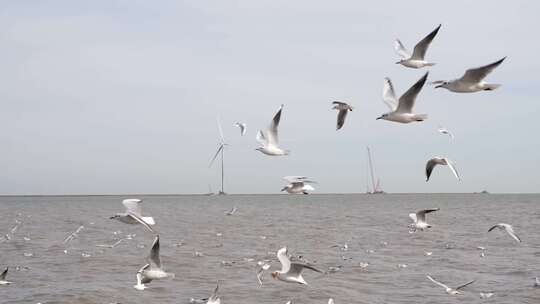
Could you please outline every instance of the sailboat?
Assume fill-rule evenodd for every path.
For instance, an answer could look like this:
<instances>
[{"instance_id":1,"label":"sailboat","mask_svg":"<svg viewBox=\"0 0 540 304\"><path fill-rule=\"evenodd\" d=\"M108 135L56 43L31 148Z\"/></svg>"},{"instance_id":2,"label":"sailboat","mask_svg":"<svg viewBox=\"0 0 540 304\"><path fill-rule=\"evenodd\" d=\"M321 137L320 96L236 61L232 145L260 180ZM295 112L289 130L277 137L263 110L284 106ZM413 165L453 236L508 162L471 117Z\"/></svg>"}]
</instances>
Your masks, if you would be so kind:
<instances>
[{"instance_id":1,"label":"sailboat","mask_svg":"<svg viewBox=\"0 0 540 304\"><path fill-rule=\"evenodd\" d=\"M380 186L380 181L377 177L377 182L375 182L375 178L372 160L371 152L369 147L367 147L368 167L369 171L366 175L366 193L369 194L383 194L387 193L383 191ZM371 175L372 188L370 192L368 182L368 175Z\"/></svg>"}]
</instances>

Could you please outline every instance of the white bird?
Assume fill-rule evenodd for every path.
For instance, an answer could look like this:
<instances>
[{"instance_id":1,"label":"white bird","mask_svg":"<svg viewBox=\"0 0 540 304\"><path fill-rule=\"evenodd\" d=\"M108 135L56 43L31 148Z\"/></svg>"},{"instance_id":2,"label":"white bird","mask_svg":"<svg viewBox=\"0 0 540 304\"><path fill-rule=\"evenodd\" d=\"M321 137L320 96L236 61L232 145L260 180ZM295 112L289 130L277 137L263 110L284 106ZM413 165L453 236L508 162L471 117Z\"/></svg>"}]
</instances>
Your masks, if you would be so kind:
<instances>
[{"instance_id":1,"label":"white bird","mask_svg":"<svg viewBox=\"0 0 540 304\"><path fill-rule=\"evenodd\" d=\"M329 298L328 303L329 304L334 304L334 302L333 298Z\"/></svg>"},{"instance_id":2,"label":"white bird","mask_svg":"<svg viewBox=\"0 0 540 304\"><path fill-rule=\"evenodd\" d=\"M475 280L473 280L469 282L459 286L455 288L451 288L444 284L433 279L431 276L427 275L426 275L428 279L432 281L434 283L444 288L447 294L452 295L462 294L459 291L459 290L475 282Z\"/></svg>"},{"instance_id":3,"label":"white bird","mask_svg":"<svg viewBox=\"0 0 540 304\"><path fill-rule=\"evenodd\" d=\"M219 286L219 282L218 280L216 287L213 292L211 296L209 298L207 302L207 304L220 304L220 299L217 294L218 294Z\"/></svg>"},{"instance_id":4,"label":"white bird","mask_svg":"<svg viewBox=\"0 0 540 304\"><path fill-rule=\"evenodd\" d=\"M454 139L454 135L447 129L445 127L439 126L438 131L438 132L442 134L449 135L451 139Z\"/></svg>"},{"instance_id":5,"label":"white bird","mask_svg":"<svg viewBox=\"0 0 540 304\"><path fill-rule=\"evenodd\" d=\"M353 107L348 104L344 102L336 101L335 100L332 104L335 106L331 109L335 109L339 111L338 112L336 130L338 130L342 128L345 122L346 117L348 113L348 111L353 111Z\"/></svg>"},{"instance_id":6,"label":"white bird","mask_svg":"<svg viewBox=\"0 0 540 304\"><path fill-rule=\"evenodd\" d=\"M440 210L439 208L436 208L432 209L427 209L418 211L415 213L410 213L409 216L413 221L414 222L408 226L413 229L412 232L416 232L418 229L422 231L423 231L428 228L429 228L433 227L427 223L426 218L426 214Z\"/></svg>"},{"instance_id":7,"label":"white bird","mask_svg":"<svg viewBox=\"0 0 540 304\"><path fill-rule=\"evenodd\" d=\"M236 214L237 208L236 206L233 206L232 209L226 212L226 213L224 214L229 216L234 214L235 212Z\"/></svg>"},{"instance_id":8,"label":"white bird","mask_svg":"<svg viewBox=\"0 0 540 304\"><path fill-rule=\"evenodd\" d=\"M417 96L421 90L425 83L428 75L427 71L426 74L420 79L407 91L398 99L397 98L391 81L389 78L385 78L383 89L383 100L390 108L391 112L385 113L376 119L380 119L402 123L408 123L418 121L423 121L428 118L427 114L414 114L412 111Z\"/></svg>"},{"instance_id":9,"label":"white bird","mask_svg":"<svg viewBox=\"0 0 540 304\"><path fill-rule=\"evenodd\" d=\"M431 159L426 163L426 182L430 180L429 179L435 166L438 165L447 165L458 180L458 181L462 181L456 169L454 164L450 159L442 157L435 157Z\"/></svg>"},{"instance_id":10,"label":"white bird","mask_svg":"<svg viewBox=\"0 0 540 304\"><path fill-rule=\"evenodd\" d=\"M263 284L262 278L263 278L264 271L269 269L270 268L270 264L264 263L261 264L257 271L257 279L259 283L260 286L264 285Z\"/></svg>"},{"instance_id":11,"label":"white bird","mask_svg":"<svg viewBox=\"0 0 540 304\"><path fill-rule=\"evenodd\" d=\"M434 38L435 38L441 26L440 24L439 26L419 42L415 45L412 56L407 51L399 39L396 39L394 46L396 53L402 58L395 64L400 64L406 67L418 69L423 67L436 65L433 63L427 62L424 58L428 48Z\"/></svg>"},{"instance_id":12,"label":"white bird","mask_svg":"<svg viewBox=\"0 0 540 304\"><path fill-rule=\"evenodd\" d=\"M79 234L81 230L85 228L83 225L81 225L72 233L67 237L64 239L63 243L65 244L69 242L78 237L78 232Z\"/></svg>"},{"instance_id":13,"label":"white bird","mask_svg":"<svg viewBox=\"0 0 540 304\"><path fill-rule=\"evenodd\" d=\"M161 264L160 253L160 248L159 235L156 235L149 255L147 259L147 263L137 272L142 274L141 283L143 284L151 282L153 280L169 278L174 278L174 273L168 273L164 271Z\"/></svg>"},{"instance_id":14,"label":"white bird","mask_svg":"<svg viewBox=\"0 0 540 304\"><path fill-rule=\"evenodd\" d=\"M309 194L308 190L309 191L314 191L315 189L309 184L312 183L316 183L316 182L308 179L307 177L303 176L287 176L282 178L288 182L288 184L281 189L282 192L285 191L291 194L298 194L300 193L305 194Z\"/></svg>"},{"instance_id":15,"label":"white bird","mask_svg":"<svg viewBox=\"0 0 540 304\"><path fill-rule=\"evenodd\" d=\"M8 267L6 267L6 268L0 275L0 285L8 285L12 283L12 282L6 280L6 278L8 271Z\"/></svg>"},{"instance_id":16,"label":"white bird","mask_svg":"<svg viewBox=\"0 0 540 304\"><path fill-rule=\"evenodd\" d=\"M263 146L255 149L267 155L274 156L281 156L288 155L291 151L283 149L279 147L278 128L281 116L282 110L284 105L282 104L279 109L277 113L273 117L272 121L267 130L261 130L257 133L256 140Z\"/></svg>"},{"instance_id":17,"label":"white bird","mask_svg":"<svg viewBox=\"0 0 540 304\"><path fill-rule=\"evenodd\" d=\"M504 61L506 57L504 57L497 61L487 65L481 67L468 69L462 77L460 78L448 81L441 80L430 83L436 85L435 88L444 88L450 91L460 93L469 93L481 91L489 91L494 90L501 86L500 84L492 84L484 82L483 79L489 74Z\"/></svg>"},{"instance_id":18,"label":"white bird","mask_svg":"<svg viewBox=\"0 0 540 304\"><path fill-rule=\"evenodd\" d=\"M289 258L287 254L287 247L280 248L277 253L277 256L282 266L281 271L275 271L271 274L273 278L286 282L293 283L297 283L307 285L307 283L302 276L302 271L305 269L309 269L321 273L323 272L311 266L305 264L297 263L292 263Z\"/></svg>"},{"instance_id":19,"label":"white bird","mask_svg":"<svg viewBox=\"0 0 540 304\"><path fill-rule=\"evenodd\" d=\"M244 136L247 130L247 125L245 123L237 122L233 125L240 128L241 136Z\"/></svg>"},{"instance_id":20,"label":"white bird","mask_svg":"<svg viewBox=\"0 0 540 304\"><path fill-rule=\"evenodd\" d=\"M492 292L480 292L479 294L481 299L487 299L493 296L495 294Z\"/></svg>"},{"instance_id":21,"label":"white bird","mask_svg":"<svg viewBox=\"0 0 540 304\"><path fill-rule=\"evenodd\" d=\"M506 231L512 238L518 242L521 242L521 240L515 233L513 227L509 224L504 223L500 223L496 225L495 225L488 230L488 232L490 232L496 228Z\"/></svg>"},{"instance_id":22,"label":"white bird","mask_svg":"<svg viewBox=\"0 0 540 304\"><path fill-rule=\"evenodd\" d=\"M140 223L150 231L155 234L156 233L151 227L151 225L155 225L155 220L151 217L143 217L141 213L141 206L142 200L138 199L126 199L121 202L127 210L123 213L117 213L109 219L115 219L121 222L129 224L136 224Z\"/></svg>"},{"instance_id":23,"label":"white bird","mask_svg":"<svg viewBox=\"0 0 540 304\"><path fill-rule=\"evenodd\" d=\"M540 287L540 279L537 277L535 277L535 280L534 287Z\"/></svg>"}]
</instances>

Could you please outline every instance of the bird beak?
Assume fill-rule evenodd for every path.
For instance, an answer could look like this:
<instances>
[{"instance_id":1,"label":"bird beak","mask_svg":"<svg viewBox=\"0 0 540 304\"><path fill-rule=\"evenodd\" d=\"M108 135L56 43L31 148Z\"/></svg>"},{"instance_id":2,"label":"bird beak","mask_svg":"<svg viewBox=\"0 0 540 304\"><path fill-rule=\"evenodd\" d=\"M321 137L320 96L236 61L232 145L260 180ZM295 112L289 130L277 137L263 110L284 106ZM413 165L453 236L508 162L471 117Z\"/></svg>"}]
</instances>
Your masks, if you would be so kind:
<instances>
[{"instance_id":1,"label":"bird beak","mask_svg":"<svg viewBox=\"0 0 540 304\"><path fill-rule=\"evenodd\" d=\"M382 119L382 116L381 116L377 118L375 119L377 120Z\"/></svg>"}]
</instances>

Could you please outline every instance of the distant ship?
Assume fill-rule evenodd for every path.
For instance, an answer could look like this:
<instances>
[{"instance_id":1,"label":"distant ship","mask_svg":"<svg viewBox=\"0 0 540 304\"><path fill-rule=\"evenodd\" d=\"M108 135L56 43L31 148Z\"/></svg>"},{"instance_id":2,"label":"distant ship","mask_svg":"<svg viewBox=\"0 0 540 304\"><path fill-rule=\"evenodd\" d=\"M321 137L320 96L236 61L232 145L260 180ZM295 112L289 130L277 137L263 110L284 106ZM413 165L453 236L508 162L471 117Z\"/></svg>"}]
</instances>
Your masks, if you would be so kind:
<instances>
[{"instance_id":1,"label":"distant ship","mask_svg":"<svg viewBox=\"0 0 540 304\"><path fill-rule=\"evenodd\" d=\"M367 147L367 152L368 164L367 168L369 172L366 173L366 194L386 194L386 192L381 189L380 185L380 181L377 177L377 182L375 182L375 178L372 160L371 152L369 147ZM370 191L368 183L368 175L372 176L371 177L372 186L371 191Z\"/></svg>"}]
</instances>

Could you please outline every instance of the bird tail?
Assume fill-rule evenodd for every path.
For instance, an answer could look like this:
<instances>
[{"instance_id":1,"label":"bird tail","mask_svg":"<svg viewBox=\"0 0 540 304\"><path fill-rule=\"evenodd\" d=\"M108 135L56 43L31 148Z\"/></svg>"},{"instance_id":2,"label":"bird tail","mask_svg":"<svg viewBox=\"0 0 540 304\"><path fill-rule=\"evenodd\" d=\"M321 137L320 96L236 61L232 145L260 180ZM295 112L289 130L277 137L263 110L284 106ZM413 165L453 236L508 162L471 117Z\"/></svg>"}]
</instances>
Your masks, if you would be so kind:
<instances>
[{"instance_id":1,"label":"bird tail","mask_svg":"<svg viewBox=\"0 0 540 304\"><path fill-rule=\"evenodd\" d=\"M432 66L436 65L436 63L426 63L425 66Z\"/></svg>"},{"instance_id":2,"label":"bird tail","mask_svg":"<svg viewBox=\"0 0 540 304\"><path fill-rule=\"evenodd\" d=\"M488 91L492 91L500 87L502 85L500 84L486 84L484 90Z\"/></svg>"},{"instance_id":3,"label":"bird tail","mask_svg":"<svg viewBox=\"0 0 540 304\"><path fill-rule=\"evenodd\" d=\"M428 115L426 114L417 114L415 117L416 121L423 121L427 119L428 119Z\"/></svg>"}]
</instances>

